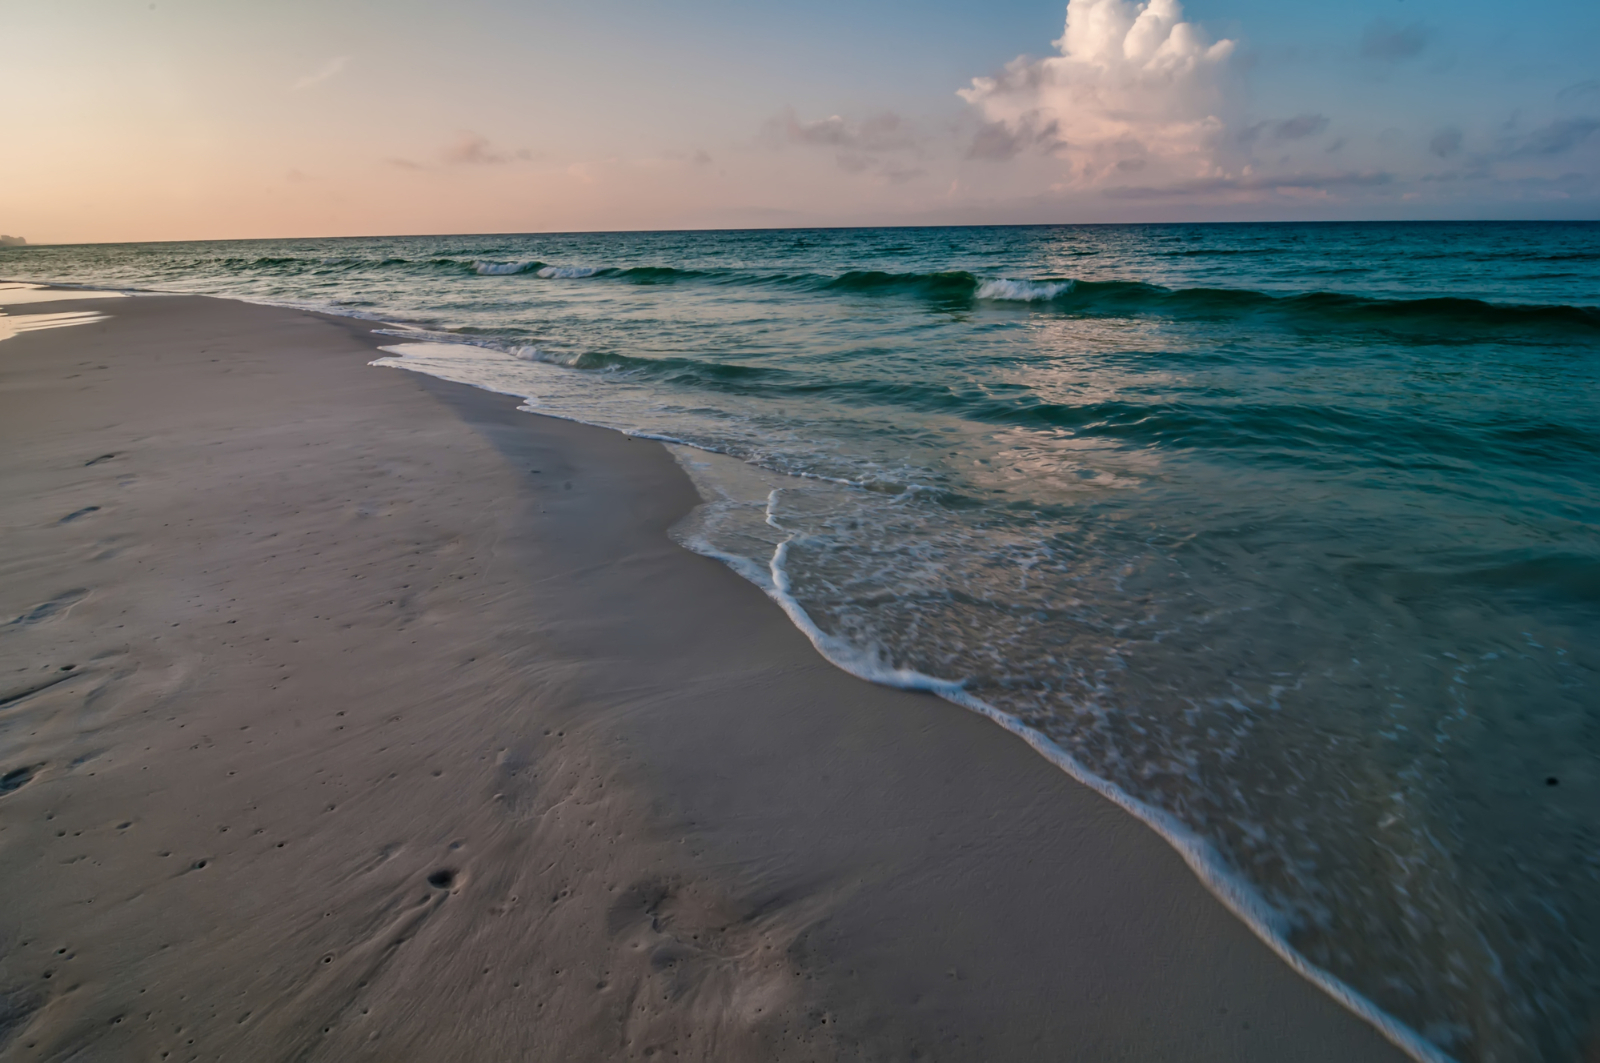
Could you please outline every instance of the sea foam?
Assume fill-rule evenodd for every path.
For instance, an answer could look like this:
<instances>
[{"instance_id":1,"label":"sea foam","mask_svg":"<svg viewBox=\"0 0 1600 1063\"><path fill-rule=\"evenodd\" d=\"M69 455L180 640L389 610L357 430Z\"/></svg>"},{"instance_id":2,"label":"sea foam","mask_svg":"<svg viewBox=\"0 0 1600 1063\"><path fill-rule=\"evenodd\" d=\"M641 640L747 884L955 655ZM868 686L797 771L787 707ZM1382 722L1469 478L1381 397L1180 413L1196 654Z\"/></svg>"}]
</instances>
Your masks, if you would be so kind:
<instances>
[{"instance_id":1,"label":"sea foam","mask_svg":"<svg viewBox=\"0 0 1600 1063\"><path fill-rule=\"evenodd\" d=\"M473 272L483 276L496 276L513 275L531 271L539 268L542 264L535 262L496 262L478 261L473 263Z\"/></svg>"},{"instance_id":2,"label":"sea foam","mask_svg":"<svg viewBox=\"0 0 1600 1063\"><path fill-rule=\"evenodd\" d=\"M538 277L549 279L581 279L594 276L602 271L602 267L554 266L545 266L537 271Z\"/></svg>"},{"instance_id":3,"label":"sea foam","mask_svg":"<svg viewBox=\"0 0 1600 1063\"><path fill-rule=\"evenodd\" d=\"M1031 281L1002 278L982 282L976 290L976 298L994 301L1016 301L1025 302L1048 301L1072 290L1076 282L1071 280L1059 281Z\"/></svg>"}]
</instances>

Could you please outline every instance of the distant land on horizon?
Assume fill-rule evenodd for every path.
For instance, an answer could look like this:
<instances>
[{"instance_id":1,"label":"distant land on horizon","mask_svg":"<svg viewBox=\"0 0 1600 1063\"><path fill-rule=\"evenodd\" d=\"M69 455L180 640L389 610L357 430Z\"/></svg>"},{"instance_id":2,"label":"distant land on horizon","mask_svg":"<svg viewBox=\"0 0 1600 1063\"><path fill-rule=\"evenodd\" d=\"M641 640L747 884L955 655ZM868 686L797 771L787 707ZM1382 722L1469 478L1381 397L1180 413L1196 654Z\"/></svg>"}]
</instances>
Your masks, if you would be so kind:
<instances>
[{"instance_id":1,"label":"distant land on horizon","mask_svg":"<svg viewBox=\"0 0 1600 1063\"><path fill-rule=\"evenodd\" d=\"M9 247L26 246L27 242L25 238L18 236L0 235L0 247Z\"/></svg>"}]
</instances>

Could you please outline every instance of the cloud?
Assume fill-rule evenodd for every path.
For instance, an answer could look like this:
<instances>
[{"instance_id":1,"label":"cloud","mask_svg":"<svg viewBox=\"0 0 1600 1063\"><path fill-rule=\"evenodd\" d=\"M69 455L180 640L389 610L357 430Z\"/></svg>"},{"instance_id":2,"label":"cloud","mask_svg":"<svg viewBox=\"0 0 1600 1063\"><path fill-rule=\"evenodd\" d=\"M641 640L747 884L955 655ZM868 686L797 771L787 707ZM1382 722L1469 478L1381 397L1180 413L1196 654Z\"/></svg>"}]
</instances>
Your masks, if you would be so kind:
<instances>
[{"instance_id":1,"label":"cloud","mask_svg":"<svg viewBox=\"0 0 1600 1063\"><path fill-rule=\"evenodd\" d=\"M1463 136L1460 129L1453 127L1445 127L1436 132L1429 142L1429 149L1432 154L1440 158L1449 158L1457 154L1461 151Z\"/></svg>"},{"instance_id":2,"label":"cloud","mask_svg":"<svg viewBox=\"0 0 1600 1063\"><path fill-rule=\"evenodd\" d=\"M1360 55L1366 59L1385 62L1400 62L1417 56L1425 49L1431 38L1431 32L1419 22L1400 27L1383 19L1379 19L1368 25L1363 32L1360 42Z\"/></svg>"},{"instance_id":3,"label":"cloud","mask_svg":"<svg viewBox=\"0 0 1600 1063\"><path fill-rule=\"evenodd\" d=\"M441 151L441 157L446 163L464 165L501 165L517 161L528 161L534 156L528 149L503 150L494 146L492 142L480 134L470 131L464 131Z\"/></svg>"},{"instance_id":4,"label":"cloud","mask_svg":"<svg viewBox=\"0 0 1600 1063\"><path fill-rule=\"evenodd\" d=\"M1024 204L1069 204L1086 215L1125 216L1124 212L1201 213L1209 206L1298 214L1297 203L1340 214L1369 204L1392 212L1412 200L1453 201L1492 185L1508 201L1593 200L1600 185L1600 80L1581 68L1508 101L1529 107L1487 113L1464 98L1430 122L1398 98L1392 107L1366 108L1344 94L1308 98L1304 111L1266 111L1283 97L1250 98L1245 59L1234 43L1187 19L1180 0L1066 0L1064 31L1047 57L1020 56L989 77L975 77L959 94L971 107L967 119L920 147L929 167L962 166L948 197L994 195L1025 216ZM1396 19L1358 22L1346 42L1346 58L1358 43L1363 66L1343 72L1355 84L1390 78L1442 59L1448 37L1438 24ZM842 144L855 135L848 123L837 119L801 124L788 134L797 140ZM864 166L838 149L845 168Z\"/></svg>"},{"instance_id":5,"label":"cloud","mask_svg":"<svg viewBox=\"0 0 1600 1063\"><path fill-rule=\"evenodd\" d=\"M1205 178L1159 186L1126 186L1109 188L1103 193L1110 199L1145 199L1208 196L1220 193L1276 193L1286 195L1298 193L1323 193L1334 189L1372 187L1390 184L1395 179L1393 174L1382 171L1341 172L1339 173Z\"/></svg>"},{"instance_id":6,"label":"cloud","mask_svg":"<svg viewBox=\"0 0 1600 1063\"><path fill-rule=\"evenodd\" d=\"M302 91L337 76L349 62L349 56L338 56L329 60L315 71L295 81L291 86L291 91Z\"/></svg>"},{"instance_id":7,"label":"cloud","mask_svg":"<svg viewBox=\"0 0 1600 1063\"><path fill-rule=\"evenodd\" d=\"M443 164L453 166L496 166L536 159L536 153L526 148L514 149L500 148L487 138L467 129L437 151L437 158ZM409 171L423 171L434 169L429 164L401 156L391 156L382 160L386 165Z\"/></svg>"},{"instance_id":8,"label":"cloud","mask_svg":"<svg viewBox=\"0 0 1600 1063\"><path fill-rule=\"evenodd\" d=\"M1240 138L1244 143L1251 143L1263 137L1269 141L1280 142L1304 139L1321 133L1329 126L1330 120L1322 114L1302 114L1291 118L1275 122L1263 121L1248 127L1241 133Z\"/></svg>"},{"instance_id":9,"label":"cloud","mask_svg":"<svg viewBox=\"0 0 1600 1063\"><path fill-rule=\"evenodd\" d=\"M833 150L836 163L846 173L871 175L897 184L923 176L925 171L913 163L920 153L921 138L911 123L894 112L883 111L854 123L838 115L808 121L800 119L791 108L766 123L764 134L769 143L796 145Z\"/></svg>"},{"instance_id":10,"label":"cloud","mask_svg":"<svg viewBox=\"0 0 1600 1063\"><path fill-rule=\"evenodd\" d=\"M663 162L685 164L699 168L708 167L715 164L715 158L701 146L693 149L670 149L663 152L659 159L646 160L646 165L653 165Z\"/></svg>"},{"instance_id":11,"label":"cloud","mask_svg":"<svg viewBox=\"0 0 1600 1063\"><path fill-rule=\"evenodd\" d=\"M1301 139L1320 134L1329 124L1329 118L1319 114L1302 114L1275 124L1268 133L1271 140L1284 141Z\"/></svg>"},{"instance_id":12,"label":"cloud","mask_svg":"<svg viewBox=\"0 0 1600 1063\"><path fill-rule=\"evenodd\" d=\"M1059 157L1068 165L1068 185L1091 186L1132 166L1154 166L1189 179L1218 173L1233 76L1229 63L1235 44L1229 40L1209 42L1200 27L1183 21L1179 0L1153 0L1139 5L1127 0L1069 0L1063 36L1055 44L1060 54L1039 60L1019 56L994 77L978 77L958 94L979 111L983 120L966 153L972 158L1005 161L1030 150Z\"/></svg>"},{"instance_id":13,"label":"cloud","mask_svg":"<svg viewBox=\"0 0 1600 1063\"><path fill-rule=\"evenodd\" d=\"M791 108L768 125L776 125L784 139L791 143L842 148L853 151L875 153L908 149L915 146L916 140L908 122L893 112L881 112L853 125L838 115L802 122Z\"/></svg>"},{"instance_id":14,"label":"cloud","mask_svg":"<svg viewBox=\"0 0 1600 1063\"><path fill-rule=\"evenodd\" d=\"M1053 119L1040 125L1034 116L1025 116L1013 126L1003 122L984 122L972 139L966 153L967 158L994 161L1007 161L1031 148L1048 153L1061 146L1058 122Z\"/></svg>"},{"instance_id":15,"label":"cloud","mask_svg":"<svg viewBox=\"0 0 1600 1063\"><path fill-rule=\"evenodd\" d=\"M1533 130L1507 153L1513 156L1545 156L1561 154L1577 147L1600 133L1600 120L1592 117L1579 117L1553 121Z\"/></svg>"}]
</instances>

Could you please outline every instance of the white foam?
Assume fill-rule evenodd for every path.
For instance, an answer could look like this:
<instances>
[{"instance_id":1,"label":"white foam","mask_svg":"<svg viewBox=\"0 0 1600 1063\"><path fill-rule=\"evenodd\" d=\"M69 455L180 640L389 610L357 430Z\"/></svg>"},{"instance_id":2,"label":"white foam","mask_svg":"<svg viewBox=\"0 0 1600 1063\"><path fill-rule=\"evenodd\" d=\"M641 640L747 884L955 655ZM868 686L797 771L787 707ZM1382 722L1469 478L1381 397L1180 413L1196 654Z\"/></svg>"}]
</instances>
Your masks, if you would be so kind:
<instances>
[{"instance_id":1,"label":"white foam","mask_svg":"<svg viewBox=\"0 0 1600 1063\"><path fill-rule=\"evenodd\" d=\"M518 360L572 368L581 357L582 351L551 351L535 345L526 345L509 349L507 353Z\"/></svg>"},{"instance_id":2,"label":"white foam","mask_svg":"<svg viewBox=\"0 0 1600 1063\"><path fill-rule=\"evenodd\" d=\"M368 363L374 366L400 368L531 401L525 375L516 371L516 361L497 351L507 371L497 374L488 360L494 356L487 348L466 344L427 341L395 344L378 347L389 356Z\"/></svg>"},{"instance_id":3,"label":"white foam","mask_svg":"<svg viewBox=\"0 0 1600 1063\"><path fill-rule=\"evenodd\" d=\"M478 261L474 263L474 270L478 275L492 276L517 274L527 270L534 264L530 262L516 263L501 263Z\"/></svg>"},{"instance_id":4,"label":"white foam","mask_svg":"<svg viewBox=\"0 0 1600 1063\"><path fill-rule=\"evenodd\" d=\"M551 266L546 266L536 271L539 277L549 279L580 279L594 276L601 271L601 267Z\"/></svg>"},{"instance_id":5,"label":"white foam","mask_svg":"<svg viewBox=\"0 0 1600 1063\"><path fill-rule=\"evenodd\" d=\"M1075 281L1040 282L1006 279L1002 278L983 282L976 291L976 298L995 301L1047 301L1071 290L1075 285Z\"/></svg>"}]
</instances>

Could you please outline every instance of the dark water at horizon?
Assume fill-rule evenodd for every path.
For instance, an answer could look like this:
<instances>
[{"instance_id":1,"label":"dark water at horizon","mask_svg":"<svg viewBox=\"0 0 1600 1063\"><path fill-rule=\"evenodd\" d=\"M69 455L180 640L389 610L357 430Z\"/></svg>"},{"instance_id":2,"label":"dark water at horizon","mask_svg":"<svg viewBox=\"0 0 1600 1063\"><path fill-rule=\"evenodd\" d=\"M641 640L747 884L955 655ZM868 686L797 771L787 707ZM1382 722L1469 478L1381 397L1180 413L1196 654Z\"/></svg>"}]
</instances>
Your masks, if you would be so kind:
<instances>
[{"instance_id":1,"label":"dark water at horizon","mask_svg":"<svg viewBox=\"0 0 1600 1063\"><path fill-rule=\"evenodd\" d=\"M395 364L528 397L531 409L669 439L710 501L677 533L688 546L721 557L780 599L831 658L881 681L928 685L1018 720L1198 847L1211 885L1247 884L1257 925L1460 1061L1582 1060L1600 1046L1600 223L1372 224L809 230L342 239L0 249L0 277L204 292L353 313L397 323Z\"/></svg>"}]
</instances>

